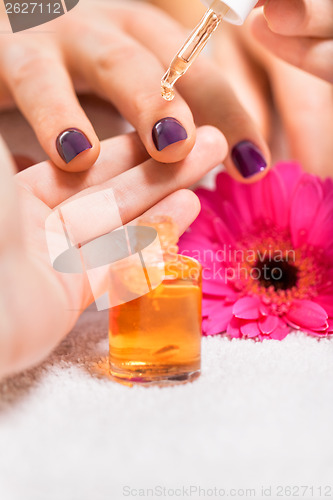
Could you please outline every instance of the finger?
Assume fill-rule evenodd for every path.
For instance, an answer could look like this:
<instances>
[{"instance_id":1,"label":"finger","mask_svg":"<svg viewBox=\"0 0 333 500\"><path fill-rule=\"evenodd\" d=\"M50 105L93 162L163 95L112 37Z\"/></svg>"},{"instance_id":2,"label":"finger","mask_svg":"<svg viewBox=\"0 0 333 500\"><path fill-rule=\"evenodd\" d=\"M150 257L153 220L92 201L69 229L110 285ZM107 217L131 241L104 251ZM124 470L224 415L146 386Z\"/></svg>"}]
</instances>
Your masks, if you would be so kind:
<instances>
[{"instance_id":1,"label":"finger","mask_svg":"<svg viewBox=\"0 0 333 500\"><path fill-rule=\"evenodd\" d=\"M78 102L71 80L58 51L51 44L43 45L22 35L14 42L2 42L0 61L0 71L17 104L35 131L41 145L50 158L59 168L73 172L85 170L95 162L99 153L99 141L90 122Z\"/></svg>"},{"instance_id":2,"label":"finger","mask_svg":"<svg viewBox=\"0 0 333 500\"><path fill-rule=\"evenodd\" d=\"M179 83L178 88L190 106L195 118L196 123L200 125L209 124L218 127L226 137L229 145L229 153L225 161L225 165L232 176L243 182L251 182L257 180L267 172L270 161L270 154L267 146L257 126L243 108L229 85L224 78L222 71L214 64L201 58ZM171 20L153 10L140 19L140 23L124 16L123 22L129 32L143 44L149 45L151 39L156 40L151 50L160 57L164 65L168 65L172 57L184 41L184 32ZM163 37L159 36L162 31Z\"/></svg>"},{"instance_id":3,"label":"finger","mask_svg":"<svg viewBox=\"0 0 333 500\"><path fill-rule=\"evenodd\" d=\"M89 216L94 224L82 226L82 210L69 210L70 214L66 219L66 223L77 231L72 241L78 242L87 241L109 232L115 228L115 218L109 217L104 218L99 214L108 213L110 208L110 197L108 193L112 192L112 198L116 202L118 217L117 221L121 218L122 223L126 224L142 214L175 191L189 187L219 163L221 156L227 152L227 147L225 139L219 131L212 127L202 127L198 132L196 145L186 159L178 163L162 164L151 159L131 169L126 171L114 178L98 185L84 190L65 201L65 206L76 200L82 204L85 197L92 199L89 195L94 195L94 203L89 206ZM183 206L184 212L188 208Z\"/></svg>"},{"instance_id":4,"label":"finger","mask_svg":"<svg viewBox=\"0 0 333 500\"><path fill-rule=\"evenodd\" d=\"M256 39L262 43L265 48L270 50L278 57L293 65L329 82L333 83L333 39L323 39L292 37L288 37L274 33L269 28L264 18L259 14L253 18L251 29Z\"/></svg>"},{"instance_id":5,"label":"finger","mask_svg":"<svg viewBox=\"0 0 333 500\"><path fill-rule=\"evenodd\" d=\"M278 34L291 36L314 37L324 38L333 36L333 0L269 0L265 3L264 12L269 28L274 32Z\"/></svg>"},{"instance_id":6,"label":"finger","mask_svg":"<svg viewBox=\"0 0 333 500\"><path fill-rule=\"evenodd\" d=\"M136 129L150 156L161 162L176 162L186 157L194 145L196 132L191 111L183 99L179 96L172 102L167 102L162 99L160 91L160 83L164 70L157 58L152 55L151 51L145 48L121 31L109 24L102 24L92 37L81 37L76 30L69 30L64 34L66 46L70 48L68 58L71 68L88 82L92 88L112 102L120 112ZM78 23L77 28L82 32L83 27Z\"/></svg>"},{"instance_id":7,"label":"finger","mask_svg":"<svg viewBox=\"0 0 333 500\"><path fill-rule=\"evenodd\" d=\"M289 148L289 156L301 163L305 170L324 177L332 176L333 143L332 139L333 121L333 95L331 85L317 78L274 58L269 68L274 95L274 99L285 130ZM285 82L288 82L288 91L286 94Z\"/></svg>"},{"instance_id":8,"label":"finger","mask_svg":"<svg viewBox=\"0 0 333 500\"><path fill-rule=\"evenodd\" d=\"M22 238L20 229L17 196L13 179L14 169L13 161L3 140L0 134L0 197L1 201L0 220L0 252L1 254L8 249L17 248L21 248L22 244Z\"/></svg>"},{"instance_id":9,"label":"finger","mask_svg":"<svg viewBox=\"0 0 333 500\"><path fill-rule=\"evenodd\" d=\"M266 71L261 62L255 61L249 46L249 41L253 39L252 34L250 40L245 31L238 28L229 26L219 31L214 38L214 61L222 68L228 69L224 73L224 77L232 88L240 103L255 122L267 143L270 139L272 125L271 98L269 84ZM256 46L262 47L257 42Z\"/></svg>"},{"instance_id":10,"label":"finger","mask_svg":"<svg viewBox=\"0 0 333 500\"><path fill-rule=\"evenodd\" d=\"M51 208L53 208L65 200L79 192L91 186L97 185L105 182L112 177L119 175L123 172L143 162L148 159L148 155L141 141L136 133L132 133L126 135L115 137L102 142L102 150L101 154L94 165L87 171L74 174L57 169L51 162L46 161L32 167L16 175L16 179L17 183L27 190L31 192L44 203Z\"/></svg>"}]
</instances>

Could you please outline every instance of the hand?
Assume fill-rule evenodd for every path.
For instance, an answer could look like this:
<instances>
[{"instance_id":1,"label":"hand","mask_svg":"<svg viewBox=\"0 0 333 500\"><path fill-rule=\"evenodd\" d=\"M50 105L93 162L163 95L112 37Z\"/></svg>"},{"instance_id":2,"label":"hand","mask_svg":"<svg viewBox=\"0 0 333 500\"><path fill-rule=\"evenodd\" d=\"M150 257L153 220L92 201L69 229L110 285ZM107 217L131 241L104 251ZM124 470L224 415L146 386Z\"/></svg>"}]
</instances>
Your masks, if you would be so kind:
<instances>
[{"instance_id":1,"label":"hand","mask_svg":"<svg viewBox=\"0 0 333 500\"><path fill-rule=\"evenodd\" d=\"M253 35L253 23L261 13L254 11L243 27L224 26L214 37L214 52L216 61L227 79L231 82L239 100L258 124L265 138L270 145L274 162L286 159L298 161L305 170L322 177L332 176L333 143L332 139L333 121L333 93L331 84L287 63L274 55L271 51L256 40Z\"/></svg>"},{"instance_id":2,"label":"hand","mask_svg":"<svg viewBox=\"0 0 333 500\"><path fill-rule=\"evenodd\" d=\"M141 2L102 2L82 0L73 10L52 22L53 34L37 33L30 29L28 33L0 35L0 104L6 102L13 97L35 131L43 148L51 159L58 167L71 172L88 169L98 157L99 142L91 124L77 101L73 85L78 90L89 90L112 102L120 112L136 129L150 156L161 162L176 162L185 158L194 146L196 138L196 125L209 124L216 126L225 134L229 145L229 152L225 163L231 174L241 181L253 181L264 175L270 159L268 148L257 126L242 107L220 69L202 57L178 86L179 92L174 102L165 102L160 96L160 81L166 68L186 37L186 31L160 10ZM66 146L62 148L55 140L71 127L82 131L83 136L75 132L65 135ZM179 124L162 121L169 117L176 119ZM155 126L159 122L160 137Z\"/></svg>"},{"instance_id":3,"label":"hand","mask_svg":"<svg viewBox=\"0 0 333 500\"><path fill-rule=\"evenodd\" d=\"M333 84L333 0L268 0L259 2L260 5L264 5L264 15L258 14L252 23L252 31L257 40L276 55L289 63L317 76Z\"/></svg>"},{"instance_id":4,"label":"hand","mask_svg":"<svg viewBox=\"0 0 333 500\"><path fill-rule=\"evenodd\" d=\"M0 141L0 195L2 202L0 227L0 377L16 372L42 360L72 328L79 315L93 300L88 280L85 274L64 274L56 272L51 265L45 234L45 222L54 208L77 197L112 188L114 193L123 223L127 223L145 214L167 214L172 217L178 226L180 234L193 222L201 207L195 194L185 189L219 163L220 157L227 153L227 145L221 133L212 127L198 129L197 143L186 159L176 164L161 165L148 156L136 134L117 137L104 142L100 158L88 172L74 174L61 171L48 161L29 168L15 176L15 186L13 181L11 160L4 145ZM107 231L108 217L101 215L100 206L90 207ZM76 223L75 230L80 232L86 230L86 222L73 213Z\"/></svg>"}]
</instances>

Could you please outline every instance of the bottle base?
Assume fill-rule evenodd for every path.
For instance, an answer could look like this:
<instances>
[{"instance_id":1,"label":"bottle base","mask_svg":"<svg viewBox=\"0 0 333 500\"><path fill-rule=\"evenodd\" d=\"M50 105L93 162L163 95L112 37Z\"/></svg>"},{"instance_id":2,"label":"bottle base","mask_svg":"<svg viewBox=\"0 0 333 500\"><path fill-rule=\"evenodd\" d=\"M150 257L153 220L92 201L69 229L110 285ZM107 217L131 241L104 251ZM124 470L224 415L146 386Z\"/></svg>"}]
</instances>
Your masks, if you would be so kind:
<instances>
[{"instance_id":1,"label":"bottle base","mask_svg":"<svg viewBox=\"0 0 333 500\"><path fill-rule=\"evenodd\" d=\"M200 376L200 368L190 371L182 371L174 372L174 371L154 373L150 370L133 370L129 371L110 365L110 375L113 380L128 386L138 385L147 386L160 386L162 387L183 384L194 381L196 379Z\"/></svg>"}]
</instances>

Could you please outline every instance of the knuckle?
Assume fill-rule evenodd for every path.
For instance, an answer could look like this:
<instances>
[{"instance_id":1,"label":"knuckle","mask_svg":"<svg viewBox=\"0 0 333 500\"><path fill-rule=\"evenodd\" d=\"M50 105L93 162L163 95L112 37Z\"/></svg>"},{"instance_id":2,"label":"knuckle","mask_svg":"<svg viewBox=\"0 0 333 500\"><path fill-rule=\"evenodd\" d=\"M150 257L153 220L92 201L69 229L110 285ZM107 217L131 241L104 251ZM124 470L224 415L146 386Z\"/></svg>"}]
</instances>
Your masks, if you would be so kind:
<instances>
[{"instance_id":1,"label":"knuckle","mask_svg":"<svg viewBox=\"0 0 333 500\"><path fill-rule=\"evenodd\" d=\"M157 107L158 109L157 100L157 96L159 99L159 95L154 91L149 91L147 90L143 92L139 91L134 94L131 98L132 100L131 104L133 109L133 114L136 118L138 122L149 122L151 118L152 111L156 112Z\"/></svg>"},{"instance_id":2,"label":"knuckle","mask_svg":"<svg viewBox=\"0 0 333 500\"><path fill-rule=\"evenodd\" d=\"M136 55L135 46L131 43L124 43L120 45L118 44L109 44L102 50L97 54L95 62L98 70L103 73L109 73L113 71L115 67L119 66L121 64L125 61L128 66L130 66L130 62Z\"/></svg>"},{"instance_id":3,"label":"knuckle","mask_svg":"<svg viewBox=\"0 0 333 500\"><path fill-rule=\"evenodd\" d=\"M6 68L7 77L9 78L9 82L12 87L18 88L22 86L32 75L36 75L45 70L52 62L51 57L45 56L45 53L39 48L35 46L27 48L15 46L13 52L14 57L10 58L9 63Z\"/></svg>"}]
</instances>

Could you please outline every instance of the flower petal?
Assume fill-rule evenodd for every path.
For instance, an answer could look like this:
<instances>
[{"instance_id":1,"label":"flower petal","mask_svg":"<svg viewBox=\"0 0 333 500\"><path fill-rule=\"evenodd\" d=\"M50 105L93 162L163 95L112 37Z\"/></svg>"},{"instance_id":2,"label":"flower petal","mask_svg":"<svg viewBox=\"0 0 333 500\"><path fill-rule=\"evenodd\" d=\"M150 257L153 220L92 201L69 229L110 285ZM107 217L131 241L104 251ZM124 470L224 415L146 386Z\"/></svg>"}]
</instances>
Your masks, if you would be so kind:
<instances>
[{"instance_id":1,"label":"flower petal","mask_svg":"<svg viewBox=\"0 0 333 500\"><path fill-rule=\"evenodd\" d=\"M209 279L205 278L203 282L203 293L206 294L220 297L224 297L228 296L229 292L231 295L234 291L231 289L227 283L226 283L221 279ZM207 273L205 273L205 276L207 276Z\"/></svg>"},{"instance_id":2,"label":"flower petal","mask_svg":"<svg viewBox=\"0 0 333 500\"><path fill-rule=\"evenodd\" d=\"M214 217L213 222L216 237L218 242L226 249L227 245L234 246L236 245L236 240L233 233L227 226L220 217Z\"/></svg>"},{"instance_id":3,"label":"flower petal","mask_svg":"<svg viewBox=\"0 0 333 500\"><path fill-rule=\"evenodd\" d=\"M304 174L294 193L292 200L290 218L290 227L293 244L297 248L307 241L308 233L314 223L315 219L317 213L323 198L323 190L319 179L309 174Z\"/></svg>"},{"instance_id":4,"label":"flower petal","mask_svg":"<svg viewBox=\"0 0 333 500\"><path fill-rule=\"evenodd\" d=\"M258 325L256 321L251 321L244 323L240 328L241 332L245 337L250 338L254 338L260 336L261 333L259 329Z\"/></svg>"},{"instance_id":5,"label":"flower petal","mask_svg":"<svg viewBox=\"0 0 333 500\"><path fill-rule=\"evenodd\" d=\"M268 335L272 333L277 327L279 323L278 317L276 316L271 315L260 318L258 322L259 328L262 333Z\"/></svg>"},{"instance_id":6,"label":"flower petal","mask_svg":"<svg viewBox=\"0 0 333 500\"><path fill-rule=\"evenodd\" d=\"M332 244L333 240L333 191L328 195L327 195L321 204L316 217L316 223L312 225L309 231L308 238L308 242L312 245L318 246L323 248L327 248Z\"/></svg>"},{"instance_id":7,"label":"flower petal","mask_svg":"<svg viewBox=\"0 0 333 500\"><path fill-rule=\"evenodd\" d=\"M242 319L258 319L260 316L259 308L260 306L260 300L256 297L243 297L236 302L233 307L233 313L235 317Z\"/></svg>"},{"instance_id":8,"label":"flower petal","mask_svg":"<svg viewBox=\"0 0 333 500\"><path fill-rule=\"evenodd\" d=\"M297 186L303 175L303 171L301 167L298 163L294 162L281 162L276 164L274 170L279 173L279 174L283 180L287 195L287 202L289 206L294 192Z\"/></svg>"},{"instance_id":9,"label":"flower petal","mask_svg":"<svg viewBox=\"0 0 333 500\"><path fill-rule=\"evenodd\" d=\"M233 316L227 327L227 335L231 337L232 338L241 338L242 335L240 329L241 321L234 317Z\"/></svg>"},{"instance_id":10,"label":"flower petal","mask_svg":"<svg viewBox=\"0 0 333 500\"><path fill-rule=\"evenodd\" d=\"M269 337L272 339L277 340L282 340L289 334L290 330L288 326L282 321L280 320L278 327L271 333Z\"/></svg>"},{"instance_id":11,"label":"flower petal","mask_svg":"<svg viewBox=\"0 0 333 500\"><path fill-rule=\"evenodd\" d=\"M289 206L287 203L287 192L282 177L276 169L270 171L268 175L262 180L265 205L264 215L276 225L285 229L289 221Z\"/></svg>"},{"instance_id":12,"label":"flower petal","mask_svg":"<svg viewBox=\"0 0 333 500\"><path fill-rule=\"evenodd\" d=\"M287 319L294 323L302 328L318 330L322 328L327 322L328 316L325 310L318 304L312 301L308 300L295 300L292 305L290 309L286 315Z\"/></svg>"},{"instance_id":13,"label":"flower petal","mask_svg":"<svg viewBox=\"0 0 333 500\"><path fill-rule=\"evenodd\" d=\"M259 308L260 314L263 316L267 316L269 315L269 311L266 305L261 302Z\"/></svg>"},{"instance_id":14,"label":"flower petal","mask_svg":"<svg viewBox=\"0 0 333 500\"><path fill-rule=\"evenodd\" d=\"M215 310L211 310L210 315L203 323L203 331L205 335L214 335L225 332L230 321L232 317L232 306L225 307L222 302Z\"/></svg>"},{"instance_id":15,"label":"flower petal","mask_svg":"<svg viewBox=\"0 0 333 500\"><path fill-rule=\"evenodd\" d=\"M242 224L242 222L237 216L235 213L234 207L231 203L227 201L223 201L222 205L223 215L223 219L228 228L236 238L241 236L243 229L244 224Z\"/></svg>"},{"instance_id":16,"label":"flower petal","mask_svg":"<svg viewBox=\"0 0 333 500\"><path fill-rule=\"evenodd\" d=\"M314 299L312 300L321 306L326 312L328 316L333 317L333 294L331 295L320 295Z\"/></svg>"}]
</instances>

